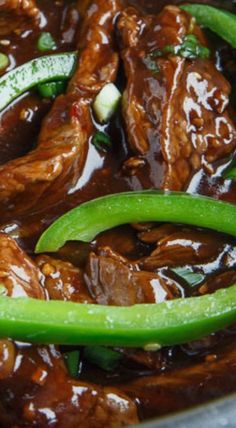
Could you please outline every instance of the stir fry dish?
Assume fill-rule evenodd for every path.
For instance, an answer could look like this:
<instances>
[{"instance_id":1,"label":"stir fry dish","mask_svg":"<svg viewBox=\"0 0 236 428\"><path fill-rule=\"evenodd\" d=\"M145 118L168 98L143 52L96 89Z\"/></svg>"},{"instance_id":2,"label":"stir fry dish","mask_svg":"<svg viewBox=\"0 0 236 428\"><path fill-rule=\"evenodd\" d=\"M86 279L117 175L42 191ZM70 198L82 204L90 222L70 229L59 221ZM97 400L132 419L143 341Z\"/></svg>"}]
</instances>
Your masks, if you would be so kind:
<instances>
[{"instance_id":1,"label":"stir fry dish","mask_svg":"<svg viewBox=\"0 0 236 428\"><path fill-rule=\"evenodd\" d=\"M0 428L115 428L138 425L143 421L175 413L236 391L236 77L236 7L233 1L206 0L198 3L171 0L0 0Z\"/></svg>"}]
</instances>

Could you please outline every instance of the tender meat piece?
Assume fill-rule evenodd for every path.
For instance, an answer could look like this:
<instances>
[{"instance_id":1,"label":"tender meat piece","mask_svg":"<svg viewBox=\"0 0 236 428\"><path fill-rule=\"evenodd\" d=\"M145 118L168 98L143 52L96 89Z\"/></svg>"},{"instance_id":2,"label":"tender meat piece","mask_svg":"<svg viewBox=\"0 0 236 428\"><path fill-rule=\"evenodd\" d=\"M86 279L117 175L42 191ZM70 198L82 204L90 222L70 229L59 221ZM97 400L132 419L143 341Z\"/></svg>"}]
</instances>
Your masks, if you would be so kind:
<instances>
[{"instance_id":1,"label":"tender meat piece","mask_svg":"<svg viewBox=\"0 0 236 428\"><path fill-rule=\"evenodd\" d=\"M15 241L4 233L0 233L0 284L5 287L6 295L13 297L17 297L21 296L24 297L28 296L33 298L44 299L45 296L44 291L40 284L40 272L29 257L20 248ZM0 340L0 381L5 378L11 375L14 368L16 355L15 354L15 346L13 342L9 340Z\"/></svg>"},{"instance_id":2,"label":"tender meat piece","mask_svg":"<svg viewBox=\"0 0 236 428\"><path fill-rule=\"evenodd\" d=\"M17 426L19 421L22 427L31 424L43 427L73 428L81 425L86 428L117 427L132 424L138 421L135 405L126 395L116 389L100 387L70 378L65 367L62 355L53 347L22 346L9 340L0 340L0 427L9 428ZM39 278L52 298L92 302L81 279L81 272L68 263L45 256L39 256L37 262L43 274L17 245L14 240L4 234L0 234L0 281L6 288L9 296L27 296L37 298L44 298L44 292L39 283ZM54 269L54 279L52 269Z\"/></svg>"},{"instance_id":3,"label":"tender meat piece","mask_svg":"<svg viewBox=\"0 0 236 428\"><path fill-rule=\"evenodd\" d=\"M16 355L14 342L10 340L1 340L0 343L0 381L10 376L11 376L12 373L14 369L15 363L15 359Z\"/></svg>"},{"instance_id":4,"label":"tender meat piece","mask_svg":"<svg viewBox=\"0 0 236 428\"><path fill-rule=\"evenodd\" d=\"M139 403L142 417L152 417L178 411L202 403L211 399L218 398L231 392L235 391L236 371L235 359L236 355L236 347L235 340L231 339L229 345L223 344L223 349L217 348L203 358L201 363L192 361L192 365L181 368L172 369L165 373L161 373L157 376L143 377L123 385L122 388Z\"/></svg>"},{"instance_id":5,"label":"tender meat piece","mask_svg":"<svg viewBox=\"0 0 236 428\"><path fill-rule=\"evenodd\" d=\"M39 268L42 274L41 282L48 293L50 299L57 300L67 300L84 303L94 303L94 301L90 295L84 281L83 277L83 273L81 269L75 267L70 263L44 255L40 255L42 256L37 257L35 261L36 264Z\"/></svg>"},{"instance_id":6,"label":"tender meat piece","mask_svg":"<svg viewBox=\"0 0 236 428\"><path fill-rule=\"evenodd\" d=\"M159 370L163 368L165 364L165 360L162 354L158 351L155 352L151 351L146 351L140 348L119 348L119 352L120 352L124 355L126 359L131 361L138 365L138 367L143 369L144 368L151 371L156 370L154 371Z\"/></svg>"},{"instance_id":7,"label":"tender meat piece","mask_svg":"<svg viewBox=\"0 0 236 428\"><path fill-rule=\"evenodd\" d=\"M87 271L85 278L89 291L98 304L104 304L122 306L127 306L139 303L151 303L158 302L178 296L178 288L173 280L168 280L160 275L151 272L139 271L135 265L128 262L128 260L113 252L108 246L99 250L99 254L91 253L89 259Z\"/></svg>"},{"instance_id":8,"label":"tender meat piece","mask_svg":"<svg viewBox=\"0 0 236 428\"><path fill-rule=\"evenodd\" d=\"M172 224L164 224L157 227L156 228L154 223L150 228L147 229L142 231L138 234L138 238L143 242L147 244L151 244L156 243L162 239L165 238L173 233L178 231L179 229L178 225Z\"/></svg>"},{"instance_id":9,"label":"tender meat piece","mask_svg":"<svg viewBox=\"0 0 236 428\"><path fill-rule=\"evenodd\" d=\"M141 269L152 270L166 266L171 267L189 265L198 265L207 264L216 261L215 267L222 264L225 267L232 267L232 262L235 261L236 254L234 245L230 245L228 240L225 236L208 231L205 231L183 228L167 235L158 240L156 249L147 257L140 260L139 265ZM150 240L154 235L156 229L150 231ZM148 241L148 231L145 235L145 240Z\"/></svg>"},{"instance_id":10,"label":"tender meat piece","mask_svg":"<svg viewBox=\"0 0 236 428\"><path fill-rule=\"evenodd\" d=\"M30 258L20 248L15 241L4 233L0 233L0 283L6 288L8 296L15 297L24 296L22 297L28 296L33 298L44 299L44 291L40 284L40 272Z\"/></svg>"},{"instance_id":11,"label":"tender meat piece","mask_svg":"<svg viewBox=\"0 0 236 428\"><path fill-rule=\"evenodd\" d=\"M216 275L211 275L209 279L204 283L198 287L193 295L199 295L213 293L217 290L223 288L228 287L235 284L236 282L236 271L235 269L233 270L229 270L225 272L222 273L222 272Z\"/></svg>"},{"instance_id":12,"label":"tender meat piece","mask_svg":"<svg viewBox=\"0 0 236 428\"><path fill-rule=\"evenodd\" d=\"M20 30L24 28L25 21L29 19L34 19L38 17L39 11L36 5L35 0L0 0L0 36L6 35L10 33L16 29L20 29Z\"/></svg>"},{"instance_id":13,"label":"tender meat piece","mask_svg":"<svg viewBox=\"0 0 236 428\"><path fill-rule=\"evenodd\" d=\"M91 112L91 105L96 95L105 83L113 81L117 75L118 57L113 48L113 42L114 18L120 9L119 0L96 0L88 10L85 19L86 32L82 32L82 38L77 48L82 48L79 58L77 69L68 88L67 93L57 98L51 111L44 121L38 142L37 148L25 156L9 162L0 168L0 187L1 217L10 217L12 212L15 214L36 211L54 204L64 199L67 192L73 188L82 172L87 153L89 138L94 134L94 127Z\"/></svg>"},{"instance_id":14,"label":"tender meat piece","mask_svg":"<svg viewBox=\"0 0 236 428\"><path fill-rule=\"evenodd\" d=\"M132 401L126 395L114 388L104 388L73 379L68 377L61 355L53 346L47 347L37 347L29 346L22 349L18 347L15 367L12 376L0 382L0 399L2 407L0 414L0 424L2 428L14 428L20 423L21 427L37 426L41 428L51 427L64 428L75 428L79 427L88 428L100 428L104 427L112 428L126 426L138 422L136 407Z\"/></svg>"},{"instance_id":15,"label":"tender meat piece","mask_svg":"<svg viewBox=\"0 0 236 428\"><path fill-rule=\"evenodd\" d=\"M228 114L227 107L229 101L230 85L217 70L212 60L199 58L194 61L170 54L160 54L164 47L169 45L176 46L182 43L186 35L190 33L196 35L202 45L206 45L203 34L199 28L194 23L190 16L175 6L167 6L159 16L141 16L135 9L129 8L121 14L118 25L122 39L122 54L128 81L123 100L123 110L130 145L133 151L142 155L147 155L154 150L157 156L162 154L165 167L162 185L165 189L181 190L186 187L193 173L203 167L208 173L212 173L213 169L212 163L232 152L236 144L236 138L235 127Z\"/></svg>"}]
</instances>

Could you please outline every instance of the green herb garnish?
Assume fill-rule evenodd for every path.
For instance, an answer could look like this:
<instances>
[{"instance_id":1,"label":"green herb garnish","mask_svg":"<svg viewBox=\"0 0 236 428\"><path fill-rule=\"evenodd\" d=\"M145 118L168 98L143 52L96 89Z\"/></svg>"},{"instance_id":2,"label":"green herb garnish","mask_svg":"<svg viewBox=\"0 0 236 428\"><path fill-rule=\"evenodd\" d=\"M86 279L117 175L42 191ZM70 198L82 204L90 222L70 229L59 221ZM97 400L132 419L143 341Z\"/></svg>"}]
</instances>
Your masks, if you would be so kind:
<instances>
[{"instance_id":1,"label":"green herb garnish","mask_svg":"<svg viewBox=\"0 0 236 428\"><path fill-rule=\"evenodd\" d=\"M122 357L120 353L105 347L101 346L89 346L84 348L84 357L91 363L96 365L104 370L109 371L111 371L115 369L118 365Z\"/></svg>"},{"instance_id":2,"label":"green herb garnish","mask_svg":"<svg viewBox=\"0 0 236 428\"><path fill-rule=\"evenodd\" d=\"M39 37L38 39L37 46L38 50L42 52L52 50L57 48L56 43L52 36L49 32L42 32Z\"/></svg>"},{"instance_id":3,"label":"green herb garnish","mask_svg":"<svg viewBox=\"0 0 236 428\"><path fill-rule=\"evenodd\" d=\"M175 273L175 274L186 282L189 286L193 287L201 283L204 279L205 278L203 274L199 272L194 272L192 268L188 267L179 267L175 268L172 268L171 271Z\"/></svg>"},{"instance_id":4,"label":"green herb garnish","mask_svg":"<svg viewBox=\"0 0 236 428\"><path fill-rule=\"evenodd\" d=\"M111 148L112 144L110 136L105 133L101 131L97 131L93 137L92 139L92 143L97 149L105 151L109 150Z\"/></svg>"},{"instance_id":5,"label":"green herb garnish","mask_svg":"<svg viewBox=\"0 0 236 428\"><path fill-rule=\"evenodd\" d=\"M182 43L179 45L166 45L162 50L158 49L153 51L149 56L152 58L160 57L162 55L167 54L171 54L185 58L191 59L202 58L209 58L210 54L210 50L206 47L201 45L199 41L195 35L194 34L190 34L186 36L185 36Z\"/></svg>"},{"instance_id":6,"label":"green herb garnish","mask_svg":"<svg viewBox=\"0 0 236 428\"><path fill-rule=\"evenodd\" d=\"M64 81L55 81L53 82L49 82L38 84L37 87L39 93L42 97L47 98L54 98L59 95L65 92L66 88L66 82Z\"/></svg>"},{"instance_id":7,"label":"green herb garnish","mask_svg":"<svg viewBox=\"0 0 236 428\"><path fill-rule=\"evenodd\" d=\"M68 352L64 354L64 357L67 368L69 372L72 377L76 377L78 374L78 370L79 364L80 352L77 350L73 350L75 351Z\"/></svg>"}]
</instances>

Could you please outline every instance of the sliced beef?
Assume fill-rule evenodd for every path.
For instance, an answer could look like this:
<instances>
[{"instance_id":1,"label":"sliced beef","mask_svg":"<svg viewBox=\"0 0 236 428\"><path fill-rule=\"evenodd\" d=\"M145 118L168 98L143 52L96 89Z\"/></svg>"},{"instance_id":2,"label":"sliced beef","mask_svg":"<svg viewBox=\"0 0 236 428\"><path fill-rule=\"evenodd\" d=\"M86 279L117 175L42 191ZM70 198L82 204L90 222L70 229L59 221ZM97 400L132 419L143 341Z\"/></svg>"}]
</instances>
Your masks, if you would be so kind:
<instances>
[{"instance_id":1,"label":"sliced beef","mask_svg":"<svg viewBox=\"0 0 236 428\"><path fill-rule=\"evenodd\" d=\"M35 261L40 270L42 274L41 282L47 291L50 299L57 300L67 300L83 303L94 303L94 301L89 293L84 280L82 270L74 266L70 263L44 255L40 255L42 256L37 257Z\"/></svg>"},{"instance_id":2,"label":"sliced beef","mask_svg":"<svg viewBox=\"0 0 236 428\"><path fill-rule=\"evenodd\" d=\"M28 296L33 298L44 299L44 291L40 284L40 271L33 262L12 238L3 233L0 233L0 282L6 289L8 296L15 297L24 297Z\"/></svg>"},{"instance_id":3,"label":"sliced beef","mask_svg":"<svg viewBox=\"0 0 236 428\"><path fill-rule=\"evenodd\" d=\"M12 375L14 369L16 356L15 345L13 341L5 339L6 340L0 340L0 381ZM1 403L0 405L0 410L1 408Z\"/></svg>"},{"instance_id":4,"label":"sliced beef","mask_svg":"<svg viewBox=\"0 0 236 428\"><path fill-rule=\"evenodd\" d=\"M139 265L141 269L152 270L150 271L163 267L169 267L191 265L199 265L210 264L211 262L215 262L215 268L219 267L230 268L235 264L236 258L236 250L233 241L229 242L229 239L223 235L213 233L215 232L198 230L184 227L182 228L176 226L172 228L168 225L165 230L169 232L163 237L159 228L150 229L150 232L145 232L139 235L140 238L150 242L154 239L157 238L156 248L152 251L150 255L140 260Z\"/></svg>"},{"instance_id":5,"label":"sliced beef","mask_svg":"<svg viewBox=\"0 0 236 428\"><path fill-rule=\"evenodd\" d=\"M123 99L123 110L130 146L134 152L142 156L155 152L155 156L162 156L165 168L163 174L162 187L166 189L180 190L185 188L194 172L203 167L207 173L213 173L213 162L231 153L236 144L236 135L234 125L228 114L227 107L229 101L230 85L217 70L212 60L198 58L193 61L174 54L163 53L163 49L167 46L179 46L188 34L194 34L202 45L207 46L202 32L195 24L190 16L175 6L169 6L164 8L159 16L143 16L131 7L122 13L118 25L121 35L122 52L127 78L127 86Z\"/></svg>"},{"instance_id":6,"label":"sliced beef","mask_svg":"<svg viewBox=\"0 0 236 428\"><path fill-rule=\"evenodd\" d=\"M185 409L212 399L218 398L227 394L235 390L236 372L236 363L235 365L236 349L235 340L231 339L229 344L222 343L223 349L219 347L210 351L202 358L200 362L196 362L192 359L192 365L181 368L177 367L167 372L163 372L153 376L145 376L123 385L122 388L139 403L142 417L149 418Z\"/></svg>"},{"instance_id":7,"label":"sliced beef","mask_svg":"<svg viewBox=\"0 0 236 428\"><path fill-rule=\"evenodd\" d=\"M114 19L120 9L119 0L96 0L88 10L86 15L84 24L86 31L82 29L82 33L78 48L80 52L77 69L68 88L67 93L57 98L49 114L44 121L41 132L39 136L37 148L25 156L9 162L0 167L0 190L1 212L2 217L9 217L14 210L14 214L38 210L56 203L64 199L66 194L76 183L82 172L87 153L89 140L95 131L91 114L91 105L95 97L104 84L113 81L117 75L118 57L113 48L113 41Z\"/></svg>"},{"instance_id":8,"label":"sliced beef","mask_svg":"<svg viewBox=\"0 0 236 428\"><path fill-rule=\"evenodd\" d=\"M38 18L39 11L36 4L36 0L0 0L0 36L9 34L16 29L23 29L26 20Z\"/></svg>"},{"instance_id":9,"label":"sliced beef","mask_svg":"<svg viewBox=\"0 0 236 428\"><path fill-rule=\"evenodd\" d=\"M23 428L33 424L42 427L63 427L73 428L79 426L90 428L111 427L120 427L138 422L135 404L127 396L117 389L99 387L70 377L65 366L62 354L52 346L37 346L25 345L5 339L0 341L0 426L4 428L10 428L18 425L18 420ZM18 246L13 239L4 234L0 234L0 282L6 289L8 295L12 297L27 296L35 298L45 298L45 289L48 293L50 298L88 302L93 302L83 283L80 270L74 267L69 263L53 259L47 256L39 256L37 262L39 269ZM44 289L39 283L43 283Z\"/></svg>"},{"instance_id":10,"label":"sliced beef","mask_svg":"<svg viewBox=\"0 0 236 428\"><path fill-rule=\"evenodd\" d=\"M105 388L70 378L64 365L61 355L53 346L47 347L42 346L36 347L30 345L21 348L17 345L14 370L11 376L0 382L0 399L1 403L0 424L2 428L12 428L18 426L24 427L35 426L42 428L50 427L65 428L63 427L74 428L80 427L87 428L99 428L106 427L110 428L126 426L138 422L135 404L126 395L114 388Z\"/></svg>"},{"instance_id":11,"label":"sliced beef","mask_svg":"<svg viewBox=\"0 0 236 428\"><path fill-rule=\"evenodd\" d=\"M151 303L158 302L178 296L178 288L173 280L168 280L160 275L151 272L141 271L133 264L107 247L100 250L98 254L92 253L90 255L87 269L87 273L85 277L88 288L91 294L98 304L104 304L122 306L127 306L139 303Z\"/></svg>"}]
</instances>

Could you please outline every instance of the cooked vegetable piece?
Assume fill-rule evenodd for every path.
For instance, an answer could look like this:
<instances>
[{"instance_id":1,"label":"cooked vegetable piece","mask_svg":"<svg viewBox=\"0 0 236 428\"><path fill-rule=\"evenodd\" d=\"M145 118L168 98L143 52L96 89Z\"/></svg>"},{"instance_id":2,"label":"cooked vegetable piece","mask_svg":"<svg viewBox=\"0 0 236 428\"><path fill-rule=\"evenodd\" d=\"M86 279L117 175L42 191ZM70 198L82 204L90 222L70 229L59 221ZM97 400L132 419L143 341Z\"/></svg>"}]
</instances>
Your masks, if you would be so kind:
<instances>
[{"instance_id":1,"label":"cooked vegetable piece","mask_svg":"<svg viewBox=\"0 0 236 428\"><path fill-rule=\"evenodd\" d=\"M38 50L42 52L55 49L56 48L56 44L55 41L52 36L51 33L47 32L42 32L39 37L38 39L37 46Z\"/></svg>"},{"instance_id":2,"label":"cooked vegetable piece","mask_svg":"<svg viewBox=\"0 0 236 428\"><path fill-rule=\"evenodd\" d=\"M197 339L230 325L236 320L236 284L226 289L221 289L212 294L199 297L172 300L156 304L143 304L124 307L96 305L57 301L46 301L28 298L11 298L0 296L0 329L2 337L10 337L15 340L34 343L76 345L96 345L134 347L151 347L156 349L162 346L174 345Z\"/></svg>"},{"instance_id":3,"label":"cooked vegetable piece","mask_svg":"<svg viewBox=\"0 0 236 428\"><path fill-rule=\"evenodd\" d=\"M202 25L210 29L221 37L229 43L232 47L236 48L236 15L225 10L219 9L208 5L198 4L189 4L180 6L180 8L184 10L196 18L198 24Z\"/></svg>"},{"instance_id":4,"label":"cooked vegetable piece","mask_svg":"<svg viewBox=\"0 0 236 428\"><path fill-rule=\"evenodd\" d=\"M78 373L78 368L79 364L80 352L77 350L73 350L75 351L71 351L64 354L64 358L69 372L72 377L76 377Z\"/></svg>"},{"instance_id":5,"label":"cooked vegetable piece","mask_svg":"<svg viewBox=\"0 0 236 428\"><path fill-rule=\"evenodd\" d=\"M98 149L100 150L104 150L106 151L111 148L112 144L110 137L110 136L103 132L99 131L97 131L93 137L92 140L93 145Z\"/></svg>"},{"instance_id":6,"label":"cooked vegetable piece","mask_svg":"<svg viewBox=\"0 0 236 428\"><path fill-rule=\"evenodd\" d=\"M222 175L226 179L236 180L236 167L234 161L233 164L232 164L224 171Z\"/></svg>"},{"instance_id":7,"label":"cooked vegetable piece","mask_svg":"<svg viewBox=\"0 0 236 428\"><path fill-rule=\"evenodd\" d=\"M66 86L66 85L65 81L56 81L54 82L48 82L37 85L37 89L40 95L45 98L53 98L65 92Z\"/></svg>"},{"instance_id":8,"label":"cooked vegetable piece","mask_svg":"<svg viewBox=\"0 0 236 428\"><path fill-rule=\"evenodd\" d=\"M73 209L54 222L41 236L36 246L36 253L44 252L57 251L67 240L78 240L88 242L94 239L97 234L108 229L122 224L152 221L160 221L182 223L207 228L226 233L236 236L236 206L232 204L216 200L212 198L200 196L194 196L186 193L176 192L164 192L163 191L148 191L126 192L102 197L92 200Z\"/></svg>"},{"instance_id":9,"label":"cooked vegetable piece","mask_svg":"<svg viewBox=\"0 0 236 428\"><path fill-rule=\"evenodd\" d=\"M0 71L4 70L5 69L6 69L9 64L9 60L8 56L2 53L0 53Z\"/></svg>"},{"instance_id":10,"label":"cooked vegetable piece","mask_svg":"<svg viewBox=\"0 0 236 428\"><path fill-rule=\"evenodd\" d=\"M118 365L122 357L122 355L118 352L108 348L101 346L89 346L84 348L84 356L90 363L94 364L103 369L107 371L111 371L115 369Z\"/></svg>"},{"instance_id":11,"label":"cooked vegetable piece","mask_svg":"<svg viewBox=\"0 0 236 428\"><path fill-rule=\"evenodd\" d=\"M117 108L119 102L121 98L121 94L114 84L112 83L107 83L101 90L97 96L93 105L94 110L98 119L101 123L107 122L113 114Z\"/></svg>"},{"instance_id":12,"label":"cooked vegetable piece","mask_svg":"<svg viewBox=\"0 0 236 428\"><path fill-rule=\"evenodd\" d=\"M2 110L11 102L25 92L38 84L46 82L50 80L59 80L68 79L73 73L76 64L77 54L73 52L69 53L65 53L41 57L30 61L18 67L7 73L0 78L0 91L1 95L0 102L0 110Z\"/></svg>"},{"instance_id":13,"label":"cooked vegetable piece","mask_svg":"<svg viewBox=\"0 0 236 428\"><path fill-rule=\"evenodd\" d=\"M172 271L178 276L186 281L188 285L189 285L192 287L199 284L200 283L204 280L204 276L202 273L198 272L194 272L191 267L178 267L176 268L172 268L171 271Z\"/></svg>"},{"instance_id":14,"label":"cooked vegetable piece","mask_svg":"<svg viewBox=\"0 0 236 428\"><path fill-rule=\"evenodd\" d=\"M208 58L210 55L210 50L206 47L201 45L197 38L194 34L189 34L184 37L183 41L180 45L174 46L176 45L166 45L163 49L163 53L170 53L176 55L178 55L184 58L194 59L199 58Z\"/></svg>"}]
</instances>

